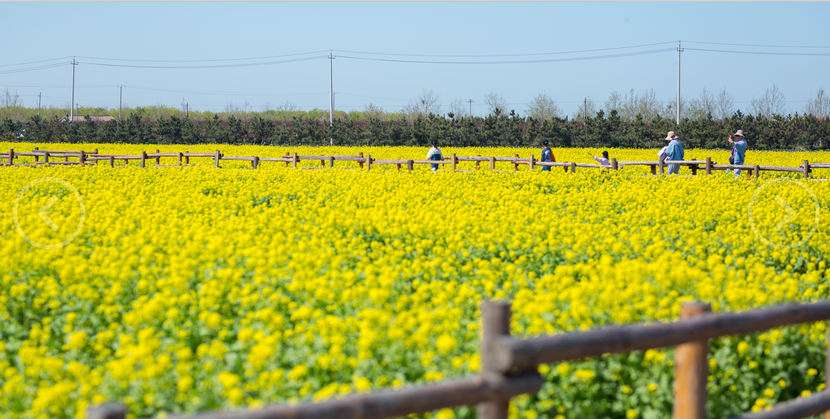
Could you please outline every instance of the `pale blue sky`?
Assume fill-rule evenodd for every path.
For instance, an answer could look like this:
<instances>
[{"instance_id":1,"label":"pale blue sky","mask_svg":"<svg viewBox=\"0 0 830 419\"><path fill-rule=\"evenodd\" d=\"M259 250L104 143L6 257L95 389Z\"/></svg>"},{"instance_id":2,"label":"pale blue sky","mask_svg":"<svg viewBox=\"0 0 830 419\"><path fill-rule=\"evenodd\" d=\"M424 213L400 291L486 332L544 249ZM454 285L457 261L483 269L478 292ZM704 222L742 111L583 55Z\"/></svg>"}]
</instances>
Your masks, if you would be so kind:
<instances>
[{"instance_id":1,"label":"pale blue sky","mask_svg":"<svg viewBox=\"0 0 830 419\"><path fill-rule=\"evenodd\" d=\"M0 88L18 92L27 106L36 107L40 91L43 106L69 106L72 56L77 56L75 102L85 106L118 107L119 85L123 85L123 101L127 106L164 105L178 108L184 99L195 110L222 111L228 103L248 103L253 111L290 101L304 109L329 108L329 50L334 50L334 87L337 110L362 110L369 102L393 112L427 88L439 95L445 113L453 99L473 100L473 114L485 114L484 95L498 92L522 115L537 92L547 91L570 116L588 95L601 107L612 91L641 93L652 88L662 101L674 100L677 88L677 41L682 39L681 94L688 99L698 97L703 87L716 93L725 87L742 111L774 84L786 95L788 112L802 111L807 100L821 88L830 89L830 32L827 27L830 3L666 2L513 3L437 2L395 3L263 3L167 3L149 2L127 3L34 3L0 3L2 52L0 56ZM532 61L662 50L666 51L641 55L576 61L503 64L432 64L355 60L345 56L422 61ZM96 65L190 66L281 61L297 58L314 58L290 63L226 68L133 68ZM499 57L494 55L555 53L648 45L654 45L575 54ZM728 51L824 54L820 55L768 55L698 51L691 48ZM241 61L185 62L180 60L217 60L290 55L302 55ZM824 48L783 48L712 44L708 43L820 47ZM359 54L345 51L393 54L432 55L428 57ZM31 71L9 72L49 64L63 65ZM465 58L461 55L488 55L492 57ZM117 61L111 60L172 60L168 61Z\"/></svg>"}]
</instances>

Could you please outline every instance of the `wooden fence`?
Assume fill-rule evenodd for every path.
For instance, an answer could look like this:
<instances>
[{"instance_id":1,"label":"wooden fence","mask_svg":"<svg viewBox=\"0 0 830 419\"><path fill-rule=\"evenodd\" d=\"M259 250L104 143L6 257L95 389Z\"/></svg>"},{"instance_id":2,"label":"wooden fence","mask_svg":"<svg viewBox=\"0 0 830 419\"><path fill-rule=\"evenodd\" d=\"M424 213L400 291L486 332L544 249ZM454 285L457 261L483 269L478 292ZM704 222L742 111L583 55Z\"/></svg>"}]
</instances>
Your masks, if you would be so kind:
<instances>
[{"instance_id":1,"label":"wooden fence","mask_svg":"<svg viewBox=\"0 0 830 419\"><path fill-rule=\"evenodd\" d=\"M694 176L700 171L710 174L714 171L737 169L746 171L748 179L758 179L761 171L801 173L805 179L809 179L811 170L830 168L830 163L810 163L806 160L798 167L788 167L757 165L732 165L718 164L708 157L704 160L660 161L618 161L612 158L609 165L568 162L539 162L534 155L522 159L517 153L514 157L490 156L458 156L454 153L438 161L409 159L375 159L361 152L357 155L314 155L302 156L295 153L279 157L237 156L226 156L218 150L212 153L194 153L188 152L162 153L157 150L154 154L142 151L141 155L100 154L97 149L90 151L40 150L36 149L30 152L16 152L11 148L8 153L0 154L0 165L92 165L102 161L109 162L110 167L116 167L116 162L123 161L126 166L132 160L138 161L141 168L147 167L147 162L155 159L155 166L161 166L161 158L177 158L177 163L171 166L190 166L190 158L209 158L214 160L214 166L220 168L220 161L250 161L252 169L257 169L262 162L282 162L293 168L299 168L299 162L305 160L320 161L320 168L333 168L336 161L356 161L361 169L371 170L373 165L396 165L399 171L405 168L411 173L415 165L449 165L449 171L459 171L457 167L459 162L476 162L475 170L481 170L481 163L488 163L490 171L496 171L496 162L508 162L513 164L515 172L522 165L527 165L530 171L538 167L561 167L566 172L576 173L577 168L589 168L609 170L617 170L626 166L648 166L652 175L657 175L658 170L662 175L667 165L672 164L688 167ZM23 156L36 158L33 164L14 164L14 160ZM54 161L62 157L64 161ZM78 161L69 161L73 157Z\"/></svg>"},{"instance_id":2,"label":"wooden fence","mask_svg":"<svg viewBox=\"0 0 830 419\"><path fill-rule=\"evenodd\" d=\"M789 325L830 320L830 301L807 304L792 304L744 312L713 314L708 303L683 303L680 321L636 326L615 326L582 332L543 336L527 339L515 339L510 336L511 304L495 301L482 303L481 374L477 376L413 388L356 395L321 402L286 406L272 406L249 411L199 413L188 419L379 419L424 413L445 408L477 405L477 416L481 419L507 419L509 400L517 395L538 393L545 381L537 371L540 364L594 357L609 353L627 353L633 351L676 346L673 419L702 419L706 417L708 362L708 340L729 335L752 333ZM830 361L828 356L827 389L810 395L774 405L769 410L737 416L742 419L797 419L825 413L825 419L830 419ZM87 419L124 419L128 410L122 404L107 404L87 410Z\"/></svg>"}]
</instances>

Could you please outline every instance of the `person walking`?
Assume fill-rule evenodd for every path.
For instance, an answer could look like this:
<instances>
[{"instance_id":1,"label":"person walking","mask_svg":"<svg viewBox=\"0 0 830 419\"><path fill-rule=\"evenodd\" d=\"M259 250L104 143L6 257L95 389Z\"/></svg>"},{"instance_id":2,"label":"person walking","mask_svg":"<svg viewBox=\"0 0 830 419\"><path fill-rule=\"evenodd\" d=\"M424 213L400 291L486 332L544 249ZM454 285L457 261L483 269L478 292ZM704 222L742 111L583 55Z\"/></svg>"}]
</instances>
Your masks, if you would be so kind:
<instances>
[{"instance_id":1,"label":"person walking","mask_svg":"<svg viewBox=\"0 0 830 419\"><path fill-rule=\"evenodd\" d=\"M678 161L684 159L684 148L679 138L674 131L669 131L665 140L669 142L666 149L666 160L671 160ZM678 174L680 165L678 164L669 164L668 171L668 175L674 174Z\"/></svg>"},{"instance_id":2,"label":"person walking","mask_svg":"<svg viewBox=\"0 0 830 419\"><path fill-rule=\"evenodd\" d=\"M728 139L729 143L733 146L730 158L730 164L737 165L741 165L745 164L745 155L747 147L747 143L742 130L738 129L735 134L729 136ZM737 178L740 176L741 170L736 168L734 171L734 177ZM733 142L733 137L735 138Z\"/></svg>"},{"instance_id":3,"label":"person walking","mask_svg":"<svg viewBox=\"0 0 830 419\"><path fill-rule=\"evenodd\" d=\"M556 161L549 146L548 140L542 140L542 147L543 145L541 156L541 162L554 162ZM551 166L543 166L541 171L551 171Z\"/></svg>"},{"instance_id":4,"label":"person walking","mask_svg":"<svg viewBox=\"0 0 830 419\"><path fill-rule=\"evenodd\" d=\"M426 158L427 160L440 161L442 160L442 153L438 146L438 139L432 139L430 143L431 143L431 147L428 153ZM434 171L438 170L439 164L431 164L431 169Z\"/></svg>"}]
</instances>

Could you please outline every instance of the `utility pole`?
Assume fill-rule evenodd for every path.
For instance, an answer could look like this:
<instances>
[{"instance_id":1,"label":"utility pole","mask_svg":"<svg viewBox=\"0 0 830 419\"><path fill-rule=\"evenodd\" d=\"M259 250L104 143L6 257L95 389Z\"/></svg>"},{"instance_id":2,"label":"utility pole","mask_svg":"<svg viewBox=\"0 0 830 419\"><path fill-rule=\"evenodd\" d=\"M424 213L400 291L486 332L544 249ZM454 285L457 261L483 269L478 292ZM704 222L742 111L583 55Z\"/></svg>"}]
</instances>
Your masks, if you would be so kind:
<instances>
[{"instance_id":1,"label":"utility pole","mask_svg":"<svg viewBox=\"0 0 830 419\"><path fill-rule=\"evenodd\" d=\"M119 86L119 121L123 120L122 119L122 101L123 85L121 86Z\"/></svg>"},{"instance_id":2,"label":"utility pole","mask_svg":"<svg viewBox=\"0 0 830 419\"><path fill-rule=\"evenodd\" d=\"M39 92L38 99L38 117L40 117L41 101L41 92Z\"/></svg>"},{"instance_id":3,"label":"utility pole","mask_svg":"<svg viewBox=\"0 0 830 419\"><path fill-rule=\"evenodd\" d=\"M584 120L588 121L587 120L587 98L588 97L584 98L584 111L583 116L584 114Z\"/></svg>"},{"instance_id":4,"label":"utility pole","mask_svg":"<svg viewBox=\"0 0 830 419\"><path fill-rule=\"evenodd\" d=\"M330 126L334 125L333 124L334 101L333 84L333 60L334 58L330 50L329 60L330 58ZM330 145L333 145L333 139L334 138L330 137Z\"/></svg>"},{"instance_id":5,"label":"utility pole","mask_svg":"<svg viewBox=\"0 0 830 419\"><path fill-rule=\"evenodd\" d=\"M680 61L680 54L684 51L681 47L681 41L678 41L678 45L677 49L678 53L678 70L677 93L677 103L676 122L679 126L680 118L680 68L681 70Z\"/></svg>"},{"instance_id":6,"label":"utility pole","mask_svg":"<svg viewBox=\"0 0 830 419\"><path fill-rule=\"evenodd\" d=\"M468 99L468 101L470 105L470 111L469 116L472 117L472 115L471 106L473 101L472 99Z\"/></svg>"},{"instance_id":7,"label":"utility pole","mask_svg":"<svg viewBox=\"0 0 830 419\"><path fill-rule=\"evenodd\" d=\"M77 64L74 57L71 63L72 65L72 84L71 91L70 114L70 123L74 122L74 103L75 105L74 96L74 91L75 71L75 67Z\"/></svg>"}]
</instances>

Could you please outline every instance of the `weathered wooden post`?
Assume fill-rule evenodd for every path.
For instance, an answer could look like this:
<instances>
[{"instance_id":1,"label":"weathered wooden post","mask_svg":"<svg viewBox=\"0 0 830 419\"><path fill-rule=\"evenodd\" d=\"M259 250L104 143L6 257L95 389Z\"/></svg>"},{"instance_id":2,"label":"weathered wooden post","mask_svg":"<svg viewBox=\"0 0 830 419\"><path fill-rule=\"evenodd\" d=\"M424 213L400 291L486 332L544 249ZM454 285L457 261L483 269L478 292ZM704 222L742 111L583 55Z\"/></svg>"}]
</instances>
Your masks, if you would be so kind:
<instances>
[{"instance_id":1,"label":"weathered wooden post","mask_svg":"<svg viewBox=\"0 0 830 419\"><path fill-rule=\"evenodd\" d=\"M367 172L371 170L371 162L372 160L370 155L367 155L365 160L366 166L366 170Z\"/></svg>"},{"instance_id":2,"label":"weathered wooden post","mask_svg":"<svg viewBox=\"0 0 830 419\"><path fill-rule=\"evenodd\" d=\"M803 165L803 176L805 180L809 179L809 173L810 169L809 168L809 164L808 160L804 160Z\"/></svg>"},{"instance_id":3,"label":"weathered wooden post","mask_svg":"<svg viewBox=\"0 0 830 419\"><path fill-rule=\"evenodd\" d=\"M114 167L114 156L110 156L109 159L110 167Z\"/></svg>"},{"instance_id":4,"label":"weathered wooden post","mask_svg":"<svg viewBox=\"0 0 830 419\"><path fill-rule=\"evenodd\" d=\"M530 172L531 171L533 171L535 166L534 156L531 154L529 158L528 164Z\"/></svg>"},{"instance_id":5,"label":"weathered wooden post","mask_svg":"<svg viewBox=\"0 0 830 419\"><path fill-rule=\"evenodd\" d=\"M146 161L147 155L145 151L142 151L141 159L140 162L140 166L141 168L145 168ZM218 168L218 164L217 162L217 166ZM218 151L217 152L218 154Z\"/></svg>"},{"instance_id":6,"label":"weathered wooden post","mask_svg":"<svg viewBox=\"0 0 830 419\"><path fill-rule=\"evenodd\" d=\"M291 156L289 152L286 152L285 158L290 158ZM286 167L289 167L291 164L291 162L286 162Z\"/></svg>"},{"instance_id":7,"label":"weathered wooden post","mask_svg":"<svg viewBox=\"0 0 830 419\"><path fill-rule=\"evenodd\" d=\"M185 157L185 164L188 165L189 165L189 160L190 156L188 155L186 156ZM189 153L189 151L184 152L187 153Z\"/></svg>"},{"instance_id":8,"label":"weathered wooden post","mask_svg":"<svg viewBox=\"0 0 830 419\"><path fill-rule=\"evenodd\" d=\"M519 164L517 163L519 156L519 154L515 154L514 157L515 155L516 160L513 161L514 167L514 172L518 171L518 168Z\"/></svg>"},{"instance_id":9,"label":"weathered wooden post","mask_svg":"<svg viewBox=\"0 0 830 419\"><path fill-rule=\"evenodd\" d=\"M333 156L329 156L329 168L333 168L335 160L335 157Z\"/></svg>"},{"instance_id":10,"label":"weathered wooden post","mask_svg":"<svg viewBox=\"0 0 830 419\"><path fill-rule=\"evenodd\" d=\"M706 157L706 175L711 175L712 167L712 162L711 157Z\"/></svg>"},{"instance_id":11,"label":"weathered wooden post","mask_svg":"<svg viewBox=\"0 0 830 419\"><path fill-rule=\"evenodd\" d=\"M127 407L121 404L106 404L87 409L86 414L87 419L125 419L127 414Z\"/></svg>"},{"instance_id":12,"label":"weathered wooden post","mask_svg":"<svg viewBox=\"0 0 830 419\"><path fill-rule=\"evenodd\" d=\"M475 170L480 170L480 160L476 160L476 166ZM479 155L475 156L478 157L482 157Z\"/></svg>"},{"instance_id":13,"label":"weathered wooden post","mask_svg":"<svg viewBox=\"0 0 830 419\"><path fill-rule=\"evenodd\" d=\"M759 178L760 170L759 165L755 165L753 170L755 179L756 183L757 182Z\"/></svg>"},{"instance_id":14,"label":"weathered wooden post","mask_svg":"<svg viewBox=\"0 0 830 419\"><path fill-rule=\"evenodd\" d=\"M259 158L258 156L253 156L252 163L252 167L253 169L257 169L258 168Z\"/></svg>"},{"instance_id":15,"label":"weathered wooden post","mask_svg":"<svg viewBox=\"0 0 830 419\"><path fill-rule=\"evenodd\" d=\"M491 171L495 171L495 167L496 161L494 156L490 156L489 159L490 169Z\"/></svg>"},{"instance_id":16,"label":"weathered wooden post","mask_svg":"<svg viewBox=\"0 0 830 419\"><path fill-rule=\"evenodd\" d=\"M570 172L572 173L576 173L576 163L572 162L570 165Z\"/></svg>"},{"instance_id":17,"label":"weathered wooden post","mask_svg":"<svg viewBox=\"0 0 830 419\"><path fill-rule=\"evenodd\" d=\"M611 169L616 170L618 170L618 163L616 158L612 158L611 163Z\"/></svg>"},{"instance_id":18,"label":"weathered wooden post","mask_svg":"<svg viewBox=\"0 0 830 419\"><path fill-rule=\"evenodd\" d=\"M675 397L673 409L673 419L706 419L706 406L707 392L706 387L708 379L708 340L704 340L677 345L675 353ZM711 312L711 305L697 302L692 302L681 305L681 319L691 318Z\"/></svg>"},{"instance_id":19,"label":"weathered wooden post","mask_svg":"<svg viewBox=\"0 0 830 419\"><path fill-rule=\"evenodd\" d=\"M397 163L397 168L399 173L400 173L402 168L402 164L401 163Z\"/></svg>"},{"instance_id":20,"label":"weathered wooden post","mask_svg":"<svg viewBox=\"0 0 830 419\"><path fill-rule=\"evenodd\" d=\"M494 367L495 349L496 342L504 336L510 336L511 303L502 301L484 301L481 306L482 327L480 352L481 360L481 372L485 379L492 378L500 378L501 373ZM508 419L509 399L497 400L499 399L480 403L477 407L477 419Z\"/></svg>"},{"instance_id":21,"label":"weathered wooden post","mask_svg":"<svg viewBox=\"0 0 830 419\"><path fill-rule=\"evenodd\" d=\"M665 165L663 160L659 160L658 162L658 166L660 171L661 176L663 173L664 175Z\"/></svg>"},{"instance_id":22,"label":"weathered wooden post","mask_svg":"<svg viewBox=\"0 0 830 419\"><path fill-rule=\"evenodd\" d=\"M82 149L79 153L79 166L84 166L86 161L86 156L84 151Z\"/></svg>"},{"instance_id":23,"label":"weathered wooden post","mask_svg":"<svg viewBox=\"0 0 830 419\"><path fill-rule=\"evenodd\" d=\"M160 165L160 156L157 155L161 152L160 151L158 148L156 151L157 156L156 159L156 165Z\"/></svg>"},{"instance_id":24,"label":"weathered wooden post","mask_svg":"<svg viewBox=\"0 0 830 419\"><path fill-rule=\"evenodd\" d=\"M295 170L298 166L298 161L299 161L297 152L294 152L292 156L292 168L295 168Z\"/></svg>"},{"instance_id":25,"label":"weathered wooden post","mask_svg":"<svg viewBox=\"0 0 830 419\"><path fill-rule=\"evenodd\" d=\"M181 166L182 164L183 153L179 152L178 155L178 165Z\"/></svg>"},{"instance_id":26,"label":"weathered wooden post","mask_svg":"<svg viewBox=\"0 0 830 419\"><path fill-rule=\"evenodd\" d=\"M363 160L359 160L359 166L361 170L365 167L364 166ZM360 152L359 155L360 158L363 159L363 152Z\"/></svg>"},{"instance_id":27,"label":"weathered wooden post","mask_svg":"<svg viewBox=\"0 0 830 419\"><path fill-rule=\"evenodd\" d=\"M451 158L451 169L454 173L456 171L457 167L457 161L458 161L455 153L452 153Z\"/></svg>"},{"instance_id":28,"label":"weathered wooden post","mask_svg":"<svg viewBox=\"0 0 830 419\"><path fill-rule=\"evenodd\" d=\"M14 154L14 150L12 149L10 149L8 155L8 162L7 164L10 168L13 164Z\"/></svg>"},{"instance_id":29,"label":"weathered wooden post","mask_svg":"<svg viewBox=\"0 0 830 419\"><path fill-rule=\"evenodd\" d=\"M47 151L45 152L44 153L44 162L48 167L49 159L49 152Z\"/></svg>"},{"instance_id":30,"label":"weathered wooden post","mask_svg":"<svg viewBox=\"0 0 830 419\"><path fill-rule=\"evenodd\" d=\"M35 158L35 162L38 162L39 161L39 157L40 156L36 155L33 157ZM33 151L36 153L38 152L39 148L40 147L35 147Z\"/></svg>"},{"instance_id":31,"label":"weathered wooden post","mask_svg":"<svg viewBox=\"0 0 830 419\"><path fill-rule=\"evenodd\" d=\"M407 168L409 173L411 174L413 170L414 162L413 160L408 160L407 163Z\"/></svg>"},{"instance_id":32,"label":"weathered wooden post","mask_svg":"<svg viewBox=\"0 0 830 419\"><path fill-rule=\"evenodd\" d=\"M219 162L220 160L220 151L216 149L214 157L215 161L215 168L220 168Z\"/></svg>"}]
</instances>

